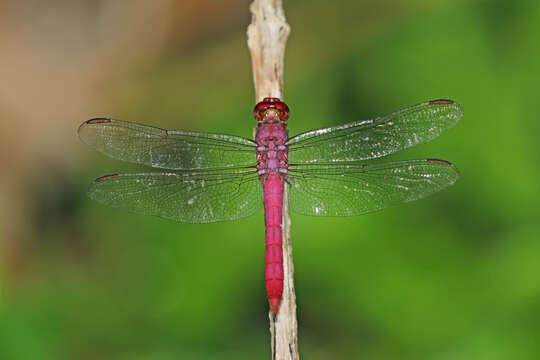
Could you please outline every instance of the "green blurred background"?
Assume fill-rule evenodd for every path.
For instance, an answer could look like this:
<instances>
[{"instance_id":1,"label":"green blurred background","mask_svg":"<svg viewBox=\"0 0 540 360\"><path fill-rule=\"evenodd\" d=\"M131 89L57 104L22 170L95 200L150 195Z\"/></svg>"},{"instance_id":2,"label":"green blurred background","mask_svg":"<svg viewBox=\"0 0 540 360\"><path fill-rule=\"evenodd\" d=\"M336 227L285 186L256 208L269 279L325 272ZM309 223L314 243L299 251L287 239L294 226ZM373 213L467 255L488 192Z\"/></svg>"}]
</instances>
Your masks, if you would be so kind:
<instances>
[{"instance_id":1,"label":"green blurred background","mask_svg":"<svg viewBox=\"0 0 540 360\"><path fill-rule=\"evenodd\" d=\"M245 220L205 225L184 225L107 208L85 198L86 185L98 175L141 168L109 159L79 143L75 129L84 119L105 115L165 127L231 133L251 137L254 123L250 113L255 101L244 28L249 24L248 1L86 1L2 2L0 20L0 162L0 233L2 244L0 275L0 359L269 359L270 347L264 281L264 224L262 212ZM429 99L450 98L462 103L466 114L459 124L435 141L398 154L395 158L436 157L451 160L463 174L455 187L424 200L356 218L313 218L292 214L292 227L298 307L300 354L304 359L540 359L540 263L539 178L540 2L536 0L504 1L437 1L429 0L339 1L284 1L292 31L286 53L284 98L291 108L290 133L372 117Z\"/></svg>"}]
</instances>

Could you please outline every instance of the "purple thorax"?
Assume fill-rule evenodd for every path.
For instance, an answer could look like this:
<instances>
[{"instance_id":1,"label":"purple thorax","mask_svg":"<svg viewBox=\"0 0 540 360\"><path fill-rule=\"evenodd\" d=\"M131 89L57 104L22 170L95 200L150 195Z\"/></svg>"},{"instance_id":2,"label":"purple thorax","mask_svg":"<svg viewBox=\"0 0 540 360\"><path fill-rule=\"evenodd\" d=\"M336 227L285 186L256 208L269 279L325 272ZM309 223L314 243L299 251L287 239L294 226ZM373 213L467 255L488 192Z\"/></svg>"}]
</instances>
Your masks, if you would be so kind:
<instances>
[{"instance_id":1,"label":"purple thorax","mask_svg":"<svg viewBox=\"0 0 540 360\"><path fill-rule=\"evenodd\" d=\"M275 174L283 176L288 173L288 150L286 145L288 137L286 128L289 115L289 110L286 104L276 98L266 98L256 105L254 111L254 116L258 122L255 140L257 144L257 165L258 173L263 181L269 174Z\"/></svg>"}]
</instances>

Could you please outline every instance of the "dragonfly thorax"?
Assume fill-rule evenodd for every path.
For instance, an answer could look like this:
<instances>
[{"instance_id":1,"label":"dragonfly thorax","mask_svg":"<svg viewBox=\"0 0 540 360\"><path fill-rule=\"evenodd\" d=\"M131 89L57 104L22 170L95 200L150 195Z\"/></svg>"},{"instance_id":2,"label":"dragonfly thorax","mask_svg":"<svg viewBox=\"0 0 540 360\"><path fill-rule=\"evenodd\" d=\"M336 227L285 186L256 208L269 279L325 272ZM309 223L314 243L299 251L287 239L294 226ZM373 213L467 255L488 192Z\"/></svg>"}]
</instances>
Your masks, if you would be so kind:
<instances>
[{"instance_id":1,"label":"dragonfly thorax","mask_svg":"<svg viewBox=\"0 0 540 360\"><path fill-rule=\"evenodd\" d=\"M284 125L279 123L261 123L257 129L255 140L257 144L257 166L258 174L262 177L266 177L267 175L274 174L284 176L288 171L288 149L286 145L287 141L287 132Z\"/></svg>"}]
</instances>

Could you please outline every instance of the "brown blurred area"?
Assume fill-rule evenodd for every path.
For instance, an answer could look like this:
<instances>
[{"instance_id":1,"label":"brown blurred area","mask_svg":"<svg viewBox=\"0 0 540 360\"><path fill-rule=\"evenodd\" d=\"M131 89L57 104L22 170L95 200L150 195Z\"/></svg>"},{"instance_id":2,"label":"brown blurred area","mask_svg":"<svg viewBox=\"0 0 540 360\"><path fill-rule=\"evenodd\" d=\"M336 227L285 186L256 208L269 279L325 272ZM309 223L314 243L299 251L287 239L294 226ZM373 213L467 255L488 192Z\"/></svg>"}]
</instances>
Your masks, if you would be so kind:
<instances>
[{"instance_id":1,"label":"brown blurred area","mask_svg":"<svg viewBox=\"0 0 540 360\"><path fill-rule=\"evenodd\" d=\"M55 188L64 182L61 174L67 174L78 166L80 146L76 134L77 127L81 122L104 109L104 95L111 82L122 82L138 67L155 61L167 51L187 52L197 45L194 39L222 32L233 23L248 20L247 2L238 0L228 1L203 1L191 2L163 0L149 2L140 0L125 2L82 0L32 1L0 2L0 159L2 166L0 173L0 228L3 262L7 281L24 273L29 217L40 215L30 211L34 202L44 200L31 195L27 187L39 184L38 192L54 194ZM239 13L239 7L247 11Z\"/></svg>"}]
</instances>

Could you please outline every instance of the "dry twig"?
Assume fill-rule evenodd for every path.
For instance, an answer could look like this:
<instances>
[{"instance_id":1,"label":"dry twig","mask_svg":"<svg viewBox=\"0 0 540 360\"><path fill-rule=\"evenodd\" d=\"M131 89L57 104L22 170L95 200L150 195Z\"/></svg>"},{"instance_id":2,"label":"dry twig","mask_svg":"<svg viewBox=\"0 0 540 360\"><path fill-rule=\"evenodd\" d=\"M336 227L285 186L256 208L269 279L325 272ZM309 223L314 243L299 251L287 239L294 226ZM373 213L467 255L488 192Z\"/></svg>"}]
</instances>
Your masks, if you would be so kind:
<instances>
[{"instance_id":1,"label":"dry twig","mask_svg":"<svg viewBox=\"0 0 540 360\"><path fill-rule=\"evenodd\" d=\"M247 30L248 42L252 60L254 81L257 101L261 101L265 97L275 97L282 98L283 72L283 64L285 48L290 29L286 22L281 0L254 0L250 7L252 15L252 21ZM290 236L290 220L288 202L288 193L287 184L285 184L283 203L283 217L282 221L283 233L284 289L280 309L275 319L271 310L269 313L272 342L272 359L279 360L295 360L299 359L297 344L296 298L294 289L292 251Z\"/></svg>"}]
</instances>

